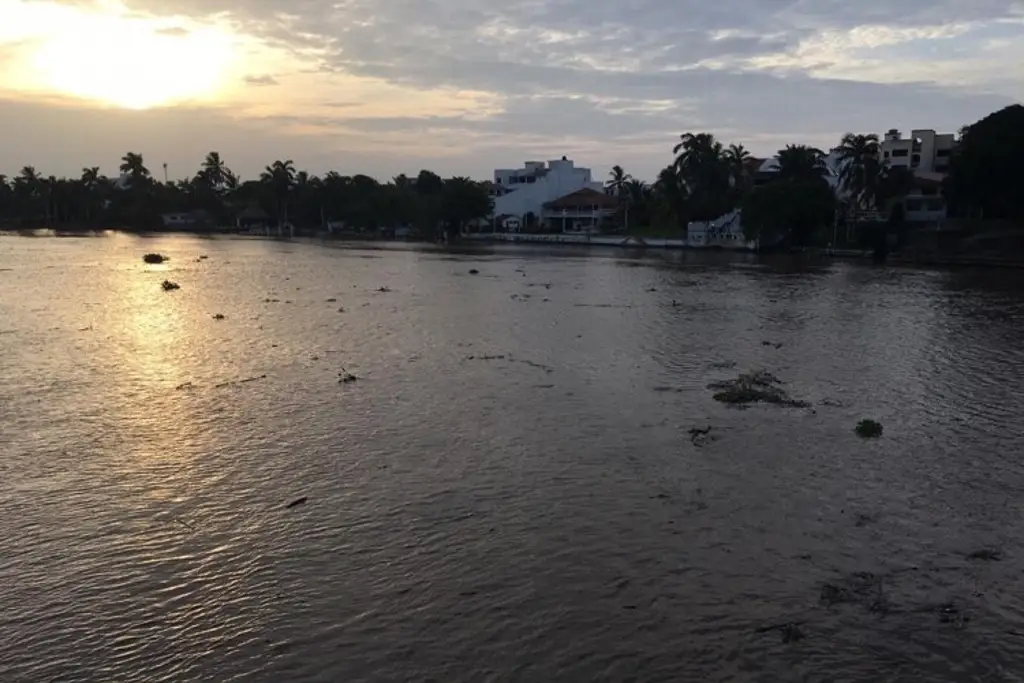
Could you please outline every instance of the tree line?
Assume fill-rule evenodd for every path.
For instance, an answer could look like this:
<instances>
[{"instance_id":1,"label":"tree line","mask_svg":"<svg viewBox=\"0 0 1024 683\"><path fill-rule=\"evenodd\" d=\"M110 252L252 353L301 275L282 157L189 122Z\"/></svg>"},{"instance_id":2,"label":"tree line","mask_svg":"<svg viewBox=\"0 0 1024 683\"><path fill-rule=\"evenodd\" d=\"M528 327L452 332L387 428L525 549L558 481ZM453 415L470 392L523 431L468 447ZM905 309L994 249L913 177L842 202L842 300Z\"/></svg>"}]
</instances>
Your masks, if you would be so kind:
<instances>
[{"instance_id":1,"label":"tree line","mask_svg":"<svg viewBox=\"0 0 1024 683\"><path fill-rule=\"evenodd\" d=\"M321 177L297 169L291 160L274 161L255 179L242 181L216 152L208 153L193 177L164 183L154 179L141 154L129 152L122 158L117 179L104 176L98 167L83 168L79 178L45 176L29 165L13 178L0 175L0 224L15 227L158 228L163 214L198 211L210 217L206 225L231 225L243 211L257 207L271 224L321 229L331 223L362 231L405 226L417 228L425 235L459 231L474 223L484 223L492 211L492 184L458 176L445 179L425 169L413 178L403 174L383 183L363 174L347 176L332 171ZM684 235L689 221L711 221L740 208L747 237L800 245L820 239L825 227L869 213L893 224L902 221L902 199L914 185L914 175L903 167L889 167L881 155L878 135L847 133L833 150L839 177L831 177L824 150L793 143L776 153L777 172L759 175L749 152L741 145L726 145L708 133L685 133L673 148L673 159L650 184L634 178L619 166L613 167L605 188L621 199L620 222L635 226L670 226ZM1020 161L1024 158L1024 107L1015 104L962 128L942 192L952 215L1024 221L1024 186Z\"/></svg>"},{"instance_id":2,"label":"tree line","mask_svg":"<svg viewBox=\"0 0 1024 683\"><path fill-rule=\"evenodd\" d=\"M902 225L905 212L902 200L915 186L914 172L902 166L889 166L881 153L881 142L876 134L846 133L831 151L835 162L831 169L826 163L827 153L817 148L793 143L777 152L775 172L758 174L756 161L742 145L726 145L708 133L685 133L673 149L674 160L660 171L656 180L649 184L632 177L620 166L613 167L606 183L607 191L623 200L619 220L635 226L672 225L684 231L690 221L712 221L740 208L746 238L799 245L826 240L824 228L869 215L890 225ZM953 216L1024 221L1024 169L1024 106L1012 105L961 129L941 193Z\"/></svg>"},{"instance_id":3,"label":"tree line","mask_svg":"<svg viewBox=\"0 0 1024 683\"><path fill-rule=\"evenodd\" d=\"M243 181L231 171L217 151L208 153L193 177L164 183L154 178L140 153L129 152L122 158L117 178L106 177L98 167L83 168L79 178L44 176L29 165L11 179L0 174L0 224L31 229L40 227L150 229L162 226L162 215L195 212L204 218L196 222L199 229L234 224L241 213L264 214L266 223L277 227L289 225L302 229L321 229L331 223L349 230L370 231L401 226L413 227L428 236L461 231L470 223L491 215L490 183L480 183L464 177L443 178L425 169L414 177L399 175L384 184L367 175L346 176L332 171L321 177L297 169L291 160L278 160L267 166L257 179Z\"/></svg>"}]
</instances>

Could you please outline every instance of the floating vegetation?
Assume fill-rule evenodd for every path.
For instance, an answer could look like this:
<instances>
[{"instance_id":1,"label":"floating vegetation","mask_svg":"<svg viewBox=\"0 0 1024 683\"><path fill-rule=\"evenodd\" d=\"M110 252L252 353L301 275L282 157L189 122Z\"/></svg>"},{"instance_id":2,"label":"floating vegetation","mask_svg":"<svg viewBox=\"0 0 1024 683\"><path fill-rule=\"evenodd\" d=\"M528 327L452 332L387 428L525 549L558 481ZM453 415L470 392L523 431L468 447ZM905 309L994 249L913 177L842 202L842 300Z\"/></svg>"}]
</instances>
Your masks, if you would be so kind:
<instances>
[{"instance_id":1,"label":"floating vegetation","mask_svg":"<svg viewBox=\"0 0 1024 683\"><path fill-rule=\"evenodd\" d=\"M180 289L180 285L178 283L168 280L164 280L161 285L164 291L169 291L176 290Z\"/></svg>"},{"instance_id":2,"label":"floating vegetation","mask_svg":"<svg viewBox=\"0 0 1024 683\"><path fill-rule=\"evenodd\" d=\"M285 507L288 509L303 505L308 501L308 496L302 496L288 503Z\"/></svg>"},{"instance_id":3,"label":"floating vegetation","mask_svg":"<svg viewBox=\"0 0 1024 683\"><path fill-rule=\"evenodd\" d=\"M995 549L987 548L976 550L966 555L967 560L998 561L1002 560L1002 552Z\"/></svg>"},{"instance_id":4,"label":"floating vegetation","mask_svg":"<svg viewBox=\"0 0 1024 683\"><path fill-rule=\"evenodd\" d=\"M736 379L708 384L708 388L717 391L713 396L714 400L733 405L744 405L752 403L767 403L792 407L808 407L808 403L789 398L787 394L781 387L782 381L767 371L760 370L748 373L740 374Z\"/></svg>"},{"instance_id":5,"label":"floating vegetation","mask_svg":"<svg viewBox=\"0 0 1024 683\"><path fill-rule=\"evenodd\" d=\"M143 261L148 264L159 264L163 263L170 258L158 253L148 253L143 256Z\"/></svg>"},{"instance_id":6,"label":"floating vegetation","mask_svg":"<svg viewBox=\"0 0 1024 683\"><path fill-rule=\"evenodd\" d=\"M862 438L877 438L883 435L883 426L877 421L870 419L862 419L856 426L854 430L857 435Z\"/></svg>"},{"instance_id":7,"label":"floating vegetation","mask_svg":"<svg viewBox=\"0 0 1024 683\"><path fill-rule=\"evenodd\" d=\"M820 602L830 607L839 604L860 604L868 608L872 612L884 611L888 603L883 590L883 582L882 577L869 572L856 572L845 577L839 583L823 583L820 594Z\"/></svg>"},{"instance_id":8,"label":"floating vegetation","mask_svg":"<svg viewBox=\"0 0 1024 683\"><path fill-rule=\"evenodd\" d=\"M759 628L755 632L761 634L773 631L778 631L782 638L782 642L786 644L798 641L805 636L799 626L804 622L784 622L786 623L776 624Z\"/></svg>"}]
</instances>

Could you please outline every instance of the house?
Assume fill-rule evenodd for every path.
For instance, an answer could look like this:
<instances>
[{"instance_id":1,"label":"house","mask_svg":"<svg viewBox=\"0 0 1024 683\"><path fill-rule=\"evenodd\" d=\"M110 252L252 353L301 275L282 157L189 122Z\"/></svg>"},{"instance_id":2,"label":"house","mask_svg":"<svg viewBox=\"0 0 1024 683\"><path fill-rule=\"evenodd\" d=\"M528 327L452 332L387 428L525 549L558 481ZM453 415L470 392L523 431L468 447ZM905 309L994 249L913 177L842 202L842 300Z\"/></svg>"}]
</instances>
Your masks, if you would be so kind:
<instances>
[{"instance_id":1,"label":"house","mask_svg":"<svg viewBox=\"0 0 1024 683\"><path fill-rule=\"evenodd\" d=\"M265 232L269 229L270 221L270 216L258 204L250 204L236 216L236 228L240 231L245 231L257 233Z\"/></svg>"},{"instance_id":2,"label":"house","mask_svg":"<svg viewBox=\"0 0 1024 683\"><path fill-rule=\"evenodd\" d=\"M215 225L215 219L208 211L201 209L198 209L186 212L177 212L162 214L161 219L163 227L170 230L186 230L209 229Z\"/></svg>"},{"instance_id":3,"label":"house","mask_svg":"<svg viewBox=\"0 0 1024 683\"><path fill-rule=\"evenodd\" d=\"M600 226L614 215L620 205L620 200L601 191L590 187L585 187L543 204L540 216L543 224L551 231L570 232L584 232L591 233L600 231Z\"/></svg>"},{"instance_id":4,"label":"house","mask_svg":"<svg viewBox=\"0 0 1024 683\"><path fill-rule=\"evenodd\" d=\"M947 207L945 199L942 193L942 188L946 175L940 172L919 170L914 172L915 179L914 188L903 198L904 214L905 220L912 223L931 222L940 222L947 218Z\"/></svg>"},{"instance_id":5,"label":"house","mask_svg":"<svg viewBox=\"0 0 1024 683\"><path fill-rule=\"evenodd\" d=\"M956 144L956 137L953 133L939 134L929 129L915 129L907 139L903 137L898 129L890 129L884 136L879 146L884 160L891 167L903 166L914 171L948 173L952 154Z\"/></svg>"},{"instance_id":6,"label":"house","mask_svg":"<svg viewBox=\"0 0 1024 683\"><path fill-rule=\"evenodd\" d=\"M494 203L493 212L494 216L509 216L517 218L521 226L532 226L543 216L545 205L582 189L603 193L602 183L593 181L591 170L575 166L573 161L563 156L560 160L543 161L527 161L521 169L495 169L494 174L493 197Z\"/></svg>"}]
</instances>

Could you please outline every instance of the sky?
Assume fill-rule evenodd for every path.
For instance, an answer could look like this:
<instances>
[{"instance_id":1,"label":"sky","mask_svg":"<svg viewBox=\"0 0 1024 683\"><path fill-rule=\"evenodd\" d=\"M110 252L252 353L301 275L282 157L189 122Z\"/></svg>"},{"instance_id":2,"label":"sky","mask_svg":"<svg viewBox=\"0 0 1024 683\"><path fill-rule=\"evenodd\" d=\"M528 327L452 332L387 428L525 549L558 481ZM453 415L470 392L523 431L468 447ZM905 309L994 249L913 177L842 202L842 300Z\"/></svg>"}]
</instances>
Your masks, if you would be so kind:
<instances>
[{"instance_id":1,"label":"sky","mask_svg":"<svg viewBox=\"0 0 1024 683\"><path fill-rule=\"evenodd\" d=\"M602 179L614 163L647 180L672 159L672 147L684 132L708 132L763 157L790 143L834 147L843 133L928 128L950 133L1004 106L1024 100L1024 0L411 0L0 0L0 174L14 175L26 164L45 174L77 176L89 165L115 176L121 155L140 152L156 177L182 178L194 174L206 153L214 149L242 177L253 177L275 159L289 159L313 173L363 173L384 179L426 168L445 175L491 178L494 170L567 155Z\"/></svg>"}]
</instances>

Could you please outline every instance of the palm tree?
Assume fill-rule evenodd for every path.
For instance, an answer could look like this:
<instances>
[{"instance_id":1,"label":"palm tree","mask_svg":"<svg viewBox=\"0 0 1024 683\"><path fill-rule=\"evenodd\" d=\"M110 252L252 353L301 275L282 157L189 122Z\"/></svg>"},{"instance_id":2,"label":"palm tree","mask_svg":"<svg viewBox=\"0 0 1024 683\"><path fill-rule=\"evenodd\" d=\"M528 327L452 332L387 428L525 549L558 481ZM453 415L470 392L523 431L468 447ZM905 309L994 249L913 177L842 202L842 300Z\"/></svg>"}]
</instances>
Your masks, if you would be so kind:
<instances>
[{"instance_id":1,"label":"palm tree","mask_svg":"<svg viewBox=\"0 0 1024 683\"><path fill-rule=\"evenodd\" d=\"M749 151L741 144L731 144L725 151L724 155L725 160L729 167L732 186L742 192L748 184L748 174L746 166L746 161L752 158Z\"/></svg>"},{"instance_id":2,"label":"palm tree","mask_svg":"<svg viewBox=\"0 0 1024 683\"><path fill-rule=\"evenodd\" d=\"M688 195L686 185L675 164L664 167L659 173L653 188L653 192L656 202L657 208L664 218L681 225L686 217L686 206Z\"/></svg>"},{"instance_id":3,"label":"palm tree","mask_svg":"<svg viewBox=\"0 0 1024 683\"><path fill-rule=\"evenodd\" d=\"M726 213L734 204L730 189L730 170L723 145L708 133L687 133L680 136L680 141L672 150L676 156L675 165L682 182L686 188L688 197L693 199L689 208L693 219L704 221L712 220Z\"/></svg>"},{"instance_id":4,"label":"palm tree","mask_svg":"<svg viewBox=\"0 0 1024 683\"><path fill-rule=\"evenodd\" d=\"M791 145L777 153L777 158L779 169L779 177L783 179L800 180L811 180L824 178L829 172L825 159L824 153L819 149L803 145Z\"/></svg>"},{"instance_id":5,"label":"palm tree","mask_svg":"<svg viewBox=\"0 0 1024 683\"><path fill-rule=\"evenodd\" d=\"M835 150L840 161L839 178L841 188L848 193L855 207L862 209L867 208L874 200L883 168L880 158L879 137L874 134L858 134L848 133L843 136L839 146Z\"/></svg>"},{"instance_id":6,"label":"palm tree","mask_svg":"<svg viewBox=\"0 0 1024 683\"><path fill-rule=\"evenodd\" d=\"M296 170L292 160L283 161L279 160L266 167L259 180L268 186L273 193L277 207L278 225L278 231L280 236L284 224L288 223L288 201L289 195L295 183Z\"/></svg>"},{"instance_id":7,"label":"palm tree","mask_svg":"<svg viewBox=\"0 0 1024 683\"><path fill-rule=\"evenodd\" d=\"M130 184L133 188L140 188L145 186L151 177L150 171L145 167L142 155L134 152L128 152L122 158L122 162L119 169L122 174L128 176Z\"/></svg>"},{"instance_id":8,"label":"palm tree","mask_svg":"<svg viewBox=\"0 0 1024 683\"><path fill-rule=\"evenodd\" d=\"M626 173L620 165L614 165L609 174L610 178L605 183L606 192L614 196L619 197L623 196L626 185L632 178L631 174Z\"/></svg>"},{"instance_id":9,"label":"palm tree","mask_svg":"<svg viewBox=\"0 0 1024 683\"><path fill-rule=\"evenodd\" d=\"M84 198L83 198L86 223L91 223L93 208L96 203L96 195L101 183L100 167L88 167L82 169L80 184L83 191Z\"/></svg>"}]
</instances>

